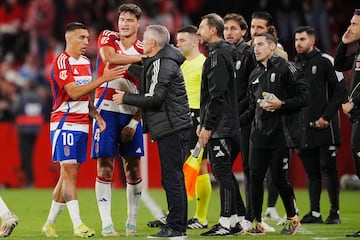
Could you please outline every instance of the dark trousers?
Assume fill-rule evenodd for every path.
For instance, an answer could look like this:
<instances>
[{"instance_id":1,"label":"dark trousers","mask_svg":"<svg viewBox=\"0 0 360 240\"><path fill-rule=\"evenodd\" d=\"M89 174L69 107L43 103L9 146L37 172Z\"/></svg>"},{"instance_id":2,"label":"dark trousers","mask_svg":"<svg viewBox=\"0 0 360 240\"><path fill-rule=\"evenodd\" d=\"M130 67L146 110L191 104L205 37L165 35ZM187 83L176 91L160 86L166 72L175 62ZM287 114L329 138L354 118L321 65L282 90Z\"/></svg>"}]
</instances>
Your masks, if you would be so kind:
<instances>
[{"instance_id":1,"label":"dark trousers","mask_svg":"<svg viewBox=\"0 0 360 240\"><path fill-rule=\"evenodd\" d=\"M272 180L271 175L270 169L268 169L268 171L266 175L266 187L268 191L267 207L275 207L279 194L278 190L277 189ZM292 155L293 148L290 150L289 151L289 166Z\"/></svg>"},{"instance_id":2,"label":"dark trousers","mask_svg":"<svg viewBox=\"0 0 360 240\"><path fill-rule=\"evenodd\" d=\"M318 148L306 149L298 149L297 152L303 164L307 176L310 201L310 207L312 211L320 212L320 199L322 187L322 179L321 170L325 177L326 181L326 185L330 201L331 207L331 212L336 212L339 208L339 180L338 173L336 165L336 146L323 146Z\"/></svg>"},{"instance_id":3,"label":"dark trousers","mask_svg":"<svg viewBox=\"0 0 360 240\"><path fill-rule=\"evenodd\" d=\"M352 122L351 141L351 148L354 162L355 166L356 173L359 178L360 178L360 131L359 120Z\"/></svg>"},{"instance_id":4,"label":"dark trousers","mask_svg":"<svg viewBox=\"0 0 360 240\"><path fill-rule=\"evenodd\" d=\"M162 180L162 185L165 191L167 200L168 208L167 224L174 230L182 232L186 232L187 224L187 214L188 208L187 195L185 187L183 169L184 160L187 154L187 147L190 129L178 131L175 133L162 138L158 141L158 147L160 158Z\"/></svg>"},{"instance_id":5,"label":"dark trousers","mask_svg":"<svg viewBox=\"0 0 360 240\"><path fill-rule=\"evenodd\" d=\"M37 134L31 134L19 133L19 147L21 158L22 165L22 169L25 174L26 178L26 185L30 187L33 183L33 154L35 143L37 138Z\"/></svg>"},{"instance_id":6,"label":"dark trousers","mask_svg":"<svg viewBox=\"0 0 360 240\"><path fill-rule=\"evenodd\" d=\"M249 142L251 130L251 125L250 125L240 128L240 148L242 159L242 164L243 170L245 177L245 194L246 204L245 219L249 221L253 221L252 214L251 200L250 189L250 177L249 156Z\"/></svg>"},{"instance_id":7,"label":"dark trousers","mask_svg":"<svg viewBox=\"0 0 360 240\"><path fill-rule=\"evenodd\" d=\"M233 175L232 167L237 156L239 152L240 145L238 136L231 138L226 138L210 139L207 145L209 154L209 158L211 165L213 174L215 178L219 184L220 195L221 209L220 216L225 217L229 217L236 214L244 216L245 212L245 207L243 201L241 197L238 183L234 174Z\"/></svg>"},{"instance_id":8,"label":"dark trousers","mask_svg":"<svg viewBox=\"0 0 360 240\"><path fill-rule=\"evenodd\" d=\"M272 180L280 195L282 200L288 217L292 217L296 215L295 204L295 198L293 189L287 177L289 157L289 152L287 148L269 149L256 149L250 148L250 168L251 190L252 214L255 219L260 222L261 218L264 190L263 185L266 172L270 168Z\"/></svg>"}]
</instances>

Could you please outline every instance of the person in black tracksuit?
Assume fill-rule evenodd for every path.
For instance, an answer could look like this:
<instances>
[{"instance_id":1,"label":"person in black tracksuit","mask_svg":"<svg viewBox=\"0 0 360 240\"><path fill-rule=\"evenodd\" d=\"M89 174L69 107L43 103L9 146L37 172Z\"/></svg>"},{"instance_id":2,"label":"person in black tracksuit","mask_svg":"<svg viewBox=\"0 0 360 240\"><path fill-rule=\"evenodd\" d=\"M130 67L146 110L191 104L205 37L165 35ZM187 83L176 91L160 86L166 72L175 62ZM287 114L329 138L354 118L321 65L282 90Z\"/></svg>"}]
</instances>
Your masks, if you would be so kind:
<instances>
[{"instance_id":1,"label":"person in black tracksuit","mask_svg":"<svg viewBox=\"0 0 360 240\"><path fill-rule=\"evenodd\" d=\"M336 164L336 150L340 143L339 115L338 112L339 107L346 98L347 93L343 73L336 72L332 63L333 58L314 47L315 41L315 34L314 29L308 26L302 26L297 29L295 33L295 47L297 52L296 63L304 73L305 79L308 85L309 93L309 105L303 109L303 138L302 145L297 149L297 153L302 162L307 175L310 201L310 212L302 218L301 223L323 223L320 211L320 198L322 186L321 169L325 176L327 183L327 189L331 205L330 214L324 223L329 224L337 224L341 223L339 215L339 179Z\"/></svg>"},{"instance_id":2,"label":"person in black tracksuit","mask_svg":"<svg viewBox=\"0 0 360 240\"><path fill-rule=\"evenodd\" d=\"M277 41L275 37L269 33L262 33L254 37L254 51L258 64L250 76L249 93L249 108L241 115L240 122L240 126L252 122L250 141L250 169L251 189L252 211L254 219L252 226L248 232L253 235L259 235L264 234L264 230L261 224L261 216L264 190L263 183L267 169L270 167L273 182L278 190L283 202L286 211L287 217L284 227L281 231L281 234L295 234L300 225L296 215L294 191L287 178L287 170L289 158L289 147L293 147L293 138L299 138L292 133L298 130L299 126L296 126L292 120L292 116L307 104L307 87L302 78L294 77L296 70L295 66L290 66L287 61L273 54L276 47Z\"/></svg>"},{"instance_id":3,"label":"person in black tracksuit","mask_svg":"<svg viewBox=\"0 0 360 240\"><path fill-rule=\"evenodd\" d=\"M208 231L200 235L205 236L219 236L232 235L242 231L237 214L236 203L239 191L235 189L239 187L235 179L232 169L233 163L239 151L239 136L238 131L239 127L237 105L237 91L236 87L234 61L236 58L236 49L229 43L225 42L222 38L224 27L223 19L218 14L208 14L202 18L198 31L201 38L202 42L206 43L208 50L208 56L205 61L203 67L201 88L200 111L200 124L198 130L199 140L200 146L204 147L207 143L209 158L213 173L220 186L220 199L221 209L219 222Z\"/></svg>"},{"instance_id":4,"label":"person in black tracksuit","mask_svg":"<svg viewBox=\"0 0 360 240\"><path fill-rule=\"evenodd\" d=\"M187 226L187 197L182 169L187 152L187 146L192 123L188 101L183 76L180 67L185 59L182 53L176 48L168 44L169 42L169 32L164 26L158 25L151 25L146 28L144 35L144 54L150 56L142 60L143 66L131 65L128 70L129 74L135 77L141 77L140 88L140 94L125 93L120 91L112 97L117 104L126 104L141 107L143 116L144 132L149 132L151 139L158 142L158 147L160 159L162 185L166 193L168 208L167 222L158 233L150 236L152 238L168 238L177 237L180 239L185 238Z\"/></svg>"},{"instance_id":5,"label":"person in black tracksuit","mask_svg":"<svg viewBox=\"0 0 360 240\"><path fill-rule=\"evenodd\" d=\"M334 64L337 71L346 71L352 69L352 74L348 98L347 102L342 104L342 108L344 113L349 116L351 123L352 121L351 140L351 148L357 176L360 178L360 127L359 123L360 117L360 9L355 9L354 14L350 22L350 25L347 29L342 38L336 53ZM357 49L349 54L348 52L348 46L353 43L357 44ZM360 238L360 231L346 235L346 237Z\"/></svg>"},{"instance_id":6,"label":"person in black tracksuit","mask_svg":"<svg viewBox=\"0 0 360 240\"><path fill-rule=\"evenodd\" d=\"M237 90L239 110L239 116L248 108L248 100L247 93L250 73L252 72L256 65L256 61L254 57L254 53L252 47L245 42L244 38L247 33L248 26L245 20L240 14L231 13L224 16L224 36L225 40L235 45L238 52L237 60L235 65L237 85ZM245 219L252 222L251 213L250 186L249 154L249 142L251 126L249 123L247 126L242 126L240 129L240 147L243 171L245 176L245 188L246 206L246 210L244 214L238 210L238 215L243 216L245 215Z\"/></svg>"}]
</instances>

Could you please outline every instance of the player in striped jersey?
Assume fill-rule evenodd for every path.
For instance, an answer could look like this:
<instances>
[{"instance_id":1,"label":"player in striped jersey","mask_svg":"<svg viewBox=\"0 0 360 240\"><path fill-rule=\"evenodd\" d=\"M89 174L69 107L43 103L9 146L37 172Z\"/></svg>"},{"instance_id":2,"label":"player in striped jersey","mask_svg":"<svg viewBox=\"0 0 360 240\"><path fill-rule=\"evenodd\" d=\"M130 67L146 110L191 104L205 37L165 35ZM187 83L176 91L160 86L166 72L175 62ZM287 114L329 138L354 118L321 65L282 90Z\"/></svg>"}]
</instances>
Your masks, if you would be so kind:
<instances>
[{"instance_id":1,"label":"player in striped jersey","mask_svg":"<svg viewBox=\"0 0 360 240\"><path fill-rule=\"evenodd\" d=\"M139 79L131 78L127 73L126 75L111 82L102 84L95 92L95 100L94 104L107 124L107 128L104 132L100 133L98 124L94 121L93 131L92 158L97 159L97 176L95 184L95 189L100 215L102 222L102 236L118 236L113 224L111 213L111 185L114 168L114 160L118 150L123 162L124 170L126 178L127 204L126 236L132 235L136 235L136 222L141 198L142 188L142 181L139 164L140 164L140 157L144 155L143 146L142 126L139 123L141 116L141 112L137 107L126 105L118 105L112 101L112 95L116 93L115 90L121 90L132 93L138 93L138 89ZM98 49L97 68L98 76L102 76L105 62L109 62L114 65L121 65L135 63L141 61L143 49L143 43L137 39L137 31L140 24L141 10L136 4L122 4L119 8L119 15L118 22L119 32L105 30L101 32L98 38Z\"/></svg>"},{"instance_id":2,"label":"player in striped jersey","mask_svg":"<svg viewBox=\"0 0 360 240\"><path fill-rule=\"evenodd\" d=\"M101 127L101 131L105 130L106 124L94 107L89 104L89 93L103 83L118 77L124 73L123 67L118 67L109 69L109 64L106 65L102 76L92 81L90 62L84 55L88 43L89 33L86 26L81 23L74 22L67 25L65 31L66 49L55 59L51 73L50 81L53 97L53 110L50 121L50 134L52 146L52 161L60 163L60 177L54 190L52 203L47 220L42 229L43 234L48 237L57 237L54 225L57 218L64 206L66 205L73 224L74 232L74 236L85 237L94 237L95 231L87 227L82 221L80 217L78 199L77 201L76 181L79 168L81 163L85 162L86 156L89 122L88 115L94 118Z\"/></svg>"}]
</instances>

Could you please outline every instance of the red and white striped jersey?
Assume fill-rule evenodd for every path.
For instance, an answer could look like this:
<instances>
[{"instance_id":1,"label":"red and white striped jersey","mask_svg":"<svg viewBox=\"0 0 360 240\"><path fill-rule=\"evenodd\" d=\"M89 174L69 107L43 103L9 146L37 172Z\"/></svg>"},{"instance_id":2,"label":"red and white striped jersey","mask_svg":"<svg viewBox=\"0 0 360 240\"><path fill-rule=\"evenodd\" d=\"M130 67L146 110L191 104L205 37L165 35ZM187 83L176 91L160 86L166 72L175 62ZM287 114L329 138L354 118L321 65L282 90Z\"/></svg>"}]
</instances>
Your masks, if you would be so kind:
<instances>
[{"instance_id":1,"label":"red and white striped jersey","mask_svg":"<svg viewBox=\"0 0 360 240\"><path fill-rule=\"evenodd\" d=\"M50 78L50 83L53 96L53 103L50 121L51 125L49 129L54 130L58 128L60 122L64 122L64 125L60 124L62 129L83 131L88 133L89 117L88 119L89 110L88 106L89 98L88 94L81 97L75 100L70 97L65 90L64 86L69 83L74 82L78 85L84 85L90 83L92 79L90 62L89 59L84 56L80 56L78 60L70 56L67 52L63 51L54 61Z\"/></svg>"},{"instance_id":2,"label":"red and white striped jersey","mask_svg":"<svg viewBox=\"0 0 360 240\"><path fill-rule=\"evenodd\" d=\"M127 73L123 78L119 78L109 82L103 84L95 90L95 105L98 109L116 112L129 114L133 114L137 111L136 107L123 104L118 105L112 101L112 97L116 90L122 90L128 92L134 93L138 93L139 80L129 76ZM139 55L143 53L143 44L140 40L136 40L133 46L127 49L123 46L119 38L118 33L113 31L105 30L101 32L98 38L98 50L102 47L106 46L111 47L116 51L114 52L130 55ZM104 70L105 64L98 53L96 64L97 71L98 77L102 76Z\"/></svg>"}]
</instances>

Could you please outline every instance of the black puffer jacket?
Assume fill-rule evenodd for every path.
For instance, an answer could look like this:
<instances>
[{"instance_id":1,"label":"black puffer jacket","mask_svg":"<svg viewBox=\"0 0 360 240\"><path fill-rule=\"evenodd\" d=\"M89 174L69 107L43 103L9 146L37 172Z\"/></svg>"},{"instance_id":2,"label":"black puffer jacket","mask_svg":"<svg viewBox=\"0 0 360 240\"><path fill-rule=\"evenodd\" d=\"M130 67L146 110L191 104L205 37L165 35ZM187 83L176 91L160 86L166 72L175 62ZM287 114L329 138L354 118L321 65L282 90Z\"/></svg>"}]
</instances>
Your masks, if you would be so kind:
<instances>
[{"instance_id":1,"label":"black puffer jacket","mask_svg":"<svg viewBox=\"0 0 360 240\"><path fill-rule=\"evenodd\" d=\"M270 149L286 147L294 147L298 144L296 139L299 139L300 130L300 122L296 115L302 107L306 106L308 96L306 84L302 76L299 75L295 66L291 65L285 60L275 55L273 55L268 61L266 69L260 62L250 75L249 94L249 108L240 116L240 126L246 125L252 121L250 142L253 148L262 149ZM258 99L263 99L262 92L274 93L284 103L281 108L273 112L266 111L261 108L257 102Z\"/></svg>"},{"instance_id":2,"label":"black puffer jacket","mask_svg":"<svg viewBox=\"0 0 360 240\"><path fill-rule=\"evenodd\" d=\"M223 40L207 45L209 54L204 63L203 67L201 87L200 114L200 126L212 131L211 138L226 138L238 134L239 125L238 122L238 109L237 88L235 80L235 70L234 65L236 58L236 48Z\"/></svg>"},{"instance_id":3,"label":"black puffer jacket","mask_svg":"<svg viewBox=\"0 0 360 240\"><path fill-rule=\"evenodd\" d=\"M338 111L341 106L342 102L346 99L347 93L343 74L339 72L336 73L332 62L332 57L326 54L323 54L316 48L309 53L298 54L296 58L296 63L304 73L305 79L307 83L309 91L309 102L308 106L302 109L303 117L303 122L305 131L302 135L304 139L302 147L311 148L329 145L339 145L340 143L339 116ZM321 117L329 122L329 127L321 129L310 126L310 122L314 122Z\"/></svg>"},{"instance_id":4,"label":"black puffer jacket","mask_svg":"<svg viewBox=\"0 0 360 240\"><path fill-rule=\"evenodd\" d=\"M144 132L149 132L152 140L158 140L179 130L192 127L192 123L184 81L180 65L184 62L185 58L179 50L170 45L166 45L163 49L160 50L156 56L143 59L143 63L142 67L135 65L131 65L129 69L129 74L136 77L140 77L140 94L135 94L125 93L123 100L124 103L142 108L144 128Z\"/></svg>"},{"instance_id":5,"label":"black puffer jacket","mask_svg":"<svg viewBox=\"0 0 360 240\"><path fill-rule=\"evenodd\" d=\"M348 90L350 100L351 98L354 104L354 107L350 113L350 120L354 121L356 120L360 120L360 42L359 40L357 50L350 55L347 55L348 45L341 42L339 45L335 58L334 64L337 71L346 71L352 69L351 81L349 91Z\"/></svg>"}]
</instances>

